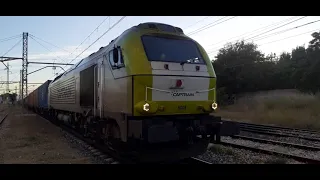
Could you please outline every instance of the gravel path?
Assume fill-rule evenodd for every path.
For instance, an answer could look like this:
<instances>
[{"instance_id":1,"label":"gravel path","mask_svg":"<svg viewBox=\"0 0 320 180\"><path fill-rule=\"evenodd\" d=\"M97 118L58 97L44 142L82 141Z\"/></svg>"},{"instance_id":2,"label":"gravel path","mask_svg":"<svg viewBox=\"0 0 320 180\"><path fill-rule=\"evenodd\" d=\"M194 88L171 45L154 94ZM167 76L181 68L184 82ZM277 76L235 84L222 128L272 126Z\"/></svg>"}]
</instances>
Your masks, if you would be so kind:
<instances>
[{"instance_id":1,"label":"gravel path","mask_svg":"<svg viewBox=\"0 0 320 180\"><path fill-rule=\"evenodd\" d=\"M10 107L11 112L5 121L1 126L0 131L0 164L54 164L58 163L67 164L88 164L97 163L93 157L85 153L77 148L74 143L69 143L73 140L68 139L60 129L61 128L56 127L49 122L34 114L25 110L20 107Z\"/></svg>"},{"instance_id":2,"label":"gravel path","mask_svg":"<svg viewBox=\"0 0 320 180\"><path fill-rule=\"evenodd\" d=\"M294 160L284 158L275 156L262 154L253 152L246 150L228 147L227 147L220 145L214 144L210 144L207 152L202 155L198 156L197 158L210 162L214 164L303 164Z\"/></svg>"}]
</instances>

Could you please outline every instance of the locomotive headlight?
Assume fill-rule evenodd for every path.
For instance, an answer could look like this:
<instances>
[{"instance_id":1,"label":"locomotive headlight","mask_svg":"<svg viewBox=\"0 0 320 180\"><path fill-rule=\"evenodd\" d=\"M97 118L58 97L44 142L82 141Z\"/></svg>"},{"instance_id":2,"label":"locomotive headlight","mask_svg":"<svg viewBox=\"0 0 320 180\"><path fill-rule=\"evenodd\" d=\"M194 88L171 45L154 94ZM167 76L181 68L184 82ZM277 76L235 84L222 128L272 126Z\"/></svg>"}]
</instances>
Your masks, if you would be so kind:
<instances>
[{"instance_id":1,"label":"locomotive headlight","mask_svg":"<svg viewBox=\"0 0 320 180\"><path fill-rule=\"evenodd\" d=\"M215 103L212 103L211 108L214 110L216 110L218 106L217 103L213 102Z\"/></svg>"},{"instance_id":2,"label":"locomotive headlight","mask_svg":"<svg viewBox=\"0 0 320 180\"><path fill-rule=\"evenodd\" d=\"M134 108L138 113L145 114L145 115L148 114L148 115L156 113L158 111L159 105L157 103L150 101L140 101L139 103L135 104Z\"/></svg>"},{"instance_id":3,"label":"locomotive headlight","mask_svg":"<svg viewBox=\"0 0 320 180\"><path fill-rule=\"evenodd\" d=\"M150 110L150 106L149 103L145 103L143 106L143 110L147 112Z\"/></svg>"}]
</instances>

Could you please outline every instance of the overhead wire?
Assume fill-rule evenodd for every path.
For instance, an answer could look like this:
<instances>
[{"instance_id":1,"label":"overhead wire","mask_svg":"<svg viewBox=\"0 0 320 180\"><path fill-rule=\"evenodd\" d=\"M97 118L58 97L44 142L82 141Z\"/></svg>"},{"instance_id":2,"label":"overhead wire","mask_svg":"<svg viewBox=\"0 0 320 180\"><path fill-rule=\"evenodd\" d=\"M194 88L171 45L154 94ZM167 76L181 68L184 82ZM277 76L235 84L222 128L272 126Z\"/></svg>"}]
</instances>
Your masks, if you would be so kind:
<instances>
[{"instance_id":1,"label":"overhead wire","mask_svg":"<svg viewBox=\"0 0 320 180\"><path fill-rule=\"evenodd\" d=\"M223 43L224 42L231 41L229 40L237 38L241 37L244 38L250 36L252 36L250 34L254 34L254 32L259 32L269 28L273 26L275 26L283 23L287 21L289 21L295 18L298 18L296 17L290 17L290 18L274 23L268 25L254 30L249 32L247 32L238 36L235 36L226 40L223 40L219 42L208 45L211 46ZM248 35L245 34L249 34L250 35ZM243 35L247 35L246 36L245 36Z\"/></svg>"},{"instance_id":2,"label":"overhead wire","mask_svg":"<svg viewBox=\"0 0 320 180\"><path fill-rule=\"evenodd\" d=\"M70 63L74 61L76 59L87 50L94 44L99 40L106 34L111 30L123 20L126 16L124 16L121 18L115 23L110 27L99 37L86 48L79 54L73 59L68 63ZM60 71L61 73L61 69L58 73L58 75Z\"/></svg>"},{"instance_id":3,"label":"overhead wire","mask_svg":"<svg viewBox=\"0 0 320 180\"><path fill-rule=\"evenodd\" d=\"M11 51L18 45L20 44L18 43L22 42L22 40L21 38L17 43L12 46L9 50L2 55L2 57L6 55ZM1 61L4 66L7 67L7 65L2 61Z\"/></svg>"},{"instance_id":4,"label":"overhead wire","mask_svg":"<svg viewBox=\"0 0 320 180\"><path fill-rule=\"evenodd\" d=\"M93 30L80 44L69 54L67 58L69 58L72 54L73 56L73 54L86 40L97 30L98 30L99 27L108 19L110 19L110 16L107 17Z\"/></svg>"},{"instance_id":5,"label":"overhead wire","mask_svg":"<svg viewBox=\"0 0 320 180\"><path fill-rule=\"evenodd\" d=\"M308 16L305 16L300 18L285 24L272 29L265 32L259 34L253 37L258 37L260 35L264 34L268 32L270 32L281 27L285 27L283 26L288 25L292 23L302 19ZM220 48L217 48L213 50L208 53L209 54L211 54L215 52L219 51ZM254 38L252 37L247 39L243 40L245 41L249 41L247 40ZM303 25L303 26L306 25L310 24L312 22L308 23L307 23ZM297 29L295 28L289 28L290 30L293 29ZM273 34L277 35L276 34L276 33L280 33L279 32L277 32ZM296 26L298 27L302 27L302 24L301 26ZM267 36L270 37L272 36ZM287 29L286 31L288 31Z\"/></svg>"},{"instance_id":6,"label":"overhead wire","mask_svg":"<svg viewBox=\"0 0 320 180\"><path fill-rule=\"evenodd\" d=\"M9 50L2 55L3 56L5 56L7 54L14 48L23 40L21 38L17 43L12 46Z\"/></svg>"},{"instance_id":7,"label":"overhead wire","mask_svg":"<svg viewBox=\"0 0 320 180\"><path fill-rule=\"evenodd\" d=\"M225 18L229 16L227 16L222 18L221 18L218 20L213 22L198 29L189 33L189 34L186 35L190 36L196 34L202 31L217 25L230 20L236 17L238 16L236 16L232 17L226 20L224 20L222 21L220 20L224 19ZM217 21L221 21L219 22Z\"/></svg>"},{"instance_id":8,"label":"overhead wire","mask_svg":"<svg viewBox=\"0 0 320 180\"><path fill-rule=\"evenodd\" d=\"M273 43L277 42L291 38L292 38L302 35L307 34L313 32L320 31L320 29L316 29L302 33L291 36L290 36L280 39L268 42L261 44L256 45L259 47L264 45ZM209 52L208 54L210 54Z\"/></svg>"},{"instance_id":9,"label":"overhead wire","mask_svg":"<svg viewBox=\"0 0 320 180\"><path fill-rule=\"evenodd\" d=\"M284 23L282 22L291 21L291 22L288 23L280 26L282 27L289 24L290 24L301 19L305 18L306 17L302 17L293 21L292 22L291 20L295 18L296 18L295 16L294 18L290 18L281 22L281 23L275 25L275 26ZM242 39L245 41L249 40L251 38L248 38L250 36L254 34L249 35L245 36L240 39L235 40L230 43L234 43L241 40ZM216 47L214 49L213 47L213 51L212 49L211 52L215 52L220 48ZM267 31L271 31L276 29L280 27L279 26L275 28L270 30L265 30ZM263 33L261 33L257 35L254 36L258 36L265 33L264 31ZM267 27L266 29L268 29ZM246 39L247 37L248 39Z\"/></svg>"},{"instance_id":10,"label":"overhead wire","mask_svg":"<svg viewBox=\"0 0 320 180\"><path fill-rule=\"evenodd\" d=\"M98 38L85 49L72 60L68 63L70 63L80 56L82 54L94 44L99 40L107 33L112 29L123 20L126 16L123 17L119 20L106 31Z\"/></svg>"},{"instance_id":11,"label":"overhead wire","mask_svg":"<svg viewBox=\"0 0 320 180\"><path fill-rule=\"evenodd\" d=\"M199 20L196 22L182 29L187 29L199 23L200 22L204 21L204 20L209 18L213 16L207 16L205 17L200 20Z\"/></svg>"},{"instance_id":12,"label":"overhead wire","mask_svg":"<svg viewBox=\"0 0 320 180\"><path fill-rule=\"evenodd\" d=\"M0 39L0 42L4 42L15 39L22 37L21 33L20 35L17 35L6 38Z\"/></svg>"},{"instance_id":13,"label":"overhead wire","mask_svg":"<svg viewBox=\"0 0 320 180\"><path fill-rule=\"evenodd\" d=\"M54 52L42 44L31 36L29 37L34 40L36 42L41 46L50 52L53 52L51 53L56 54ZM55 55L57 58L63 61L63 59L56 55Z\"/></svg>"},{"instance_id":14,"label":"overhead wire","mask_svg":"<svg viewBox=\"0 0 320 180\"><path fill-rule=\"evenodd\" d=\"M40 38L34 35L29 33L29 36L39 44L46 49L51 52L53 52L38 41L35 40L37 39L46 43L57 48L66 52L70 54L69 55L68 57L74 53L74 51L76 51L90 36L97 30L98 30L99 27L109 18L111 17L109 16L103 20L87 37L85 39L73 52L71 52L54 44ZM67 59L62 59L62 58L57 56L60 60L65 61L69 60Z\"/></svg>"},{"instance_id":15,"label":"overhead wire","mask_svg":"<svg viewBox=\"0 0 320 180\"><path fill-rule=\"evenodd\" d=\"M29 36L35 38L48 44L55 47L68 53L70 53L70 52L54 44L44 40L40 38L35 36L35 35L29 33Z\"/></svg>"},{"instance_id":16,"label":"overhead wire","mask_svg":"<svg viewBox=\"0 0 320 180\"><path fill-rule=\"evenodd\" d=\"M307 17L308 16L304 16L300 18L287 23L272 29L259 34L252 37L246 40L249 40L264 34L272 31L280 28L293 23Z\"/></svg>"},{"instance_id":17,"label":"overhead wire","mask_svg":"<svg viewBox=\"0 0 320 180\"><path fill-rule=\"evenodd\" d=\"M259 45L257 46L262 46L266 44L269 44L280 41L291 38L295 37L309 33L313 32L320 31L320 29L317 29L310 31L298 34L291 36L276 40L265 43Z\"/></svg>"},{"instance_id":18,"label":"overhead wire","mask_svg":"<svg viewBox=\"0 0 320 180\"><path fill-rule=\"evenodd\" d=\"M189 35L194 33L209 26L217 22L222 20L223 19L227 18L229 16L225 16L221 18L219 18L219 19L214 21L199 28L188 33L187 35L189 36Z\"/></svg>"},{"instance_id":19,"label":"overhead wire","mask_svg":"<svg viewBox=\"0 0 320 180\"><path fill-rule=\"evenodd\" d=\"M271 36L277 35L285 32L297 29L302 27L305 26L315 23L320 21L320 20L315 20L317 21L311 21L313 22L306 23L302 25L297 26L290 28L280 31L270 34L267 35L259 38L258 39L254 39L255 41L259 41L259 40L267 38Z\"/></svg>"}]
</instances>

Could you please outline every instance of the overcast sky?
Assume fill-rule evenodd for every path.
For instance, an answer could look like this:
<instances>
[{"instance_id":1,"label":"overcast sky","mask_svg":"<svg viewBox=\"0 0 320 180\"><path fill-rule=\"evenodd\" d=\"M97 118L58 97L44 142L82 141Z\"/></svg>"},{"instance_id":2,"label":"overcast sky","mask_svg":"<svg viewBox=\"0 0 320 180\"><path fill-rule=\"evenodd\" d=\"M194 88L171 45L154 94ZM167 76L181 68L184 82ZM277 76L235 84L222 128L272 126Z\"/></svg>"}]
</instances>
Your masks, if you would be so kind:
<instances>
[{"instance_id":1,"label":"overcast sky","mask_svg":"<svg viewBox=\"0 0 320 180\"><path fill-rule=\"evenodd\" d=\"M181 27L187 35L199 42L206 50L213 60L219 49L229 42L234 42L243 38L246 40L255 42L263 53L268 54L272 52L278 55L284 51L291 52L292 48L301 45L307 46L309 41L312 39L311 33L320 30L320 22L309 23L315 21L320 20L320 17L314 16L205 16L127 16L119 22L122 16L45 16L17 16L9 17L1 16L0 21L4 28L0 28L0 56L21 57L22 53L22 32L29 32L28 45L28 57L29 61L55 62L76 63L81 59L96 51L101 47L106 45L125 30L140 23L147 22L159 22ZM43 82L54 77L54 69L48 68L28 76L28 82ZM11 72L9 78L12 81L19 81L20 77L21 61L9 62ZM4 64L0 66L0 81L5 81L7 78ZM29 73L46 65L42 65L30 64L28 70ZM89 48L88 47L104 33L109 30L106 34ZM14 84L9 86L11 90L19 88L18 84ZM6 85L0 85L0 93L4 92ZM30 90L36 88L29 86ZM61 72L58 68L55 72Z\"/></svg>"}]
</instances>

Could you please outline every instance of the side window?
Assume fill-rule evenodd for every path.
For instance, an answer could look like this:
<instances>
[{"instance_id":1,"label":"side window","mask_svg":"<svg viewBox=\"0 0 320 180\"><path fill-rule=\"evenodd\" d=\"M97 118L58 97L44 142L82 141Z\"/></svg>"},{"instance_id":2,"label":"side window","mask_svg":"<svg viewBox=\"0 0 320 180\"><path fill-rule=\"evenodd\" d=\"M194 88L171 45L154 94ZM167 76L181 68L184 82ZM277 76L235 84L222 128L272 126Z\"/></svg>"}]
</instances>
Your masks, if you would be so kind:
<instances>
[{"instance_id":1,"label":"side window","mask_svg":"<svg viewBox=\"0 0 320 180\"><path fill-rule=\"evenodd\" d=\"M113 58L113 51L111 51L113 50L109 51L108 55L109 53L109 61L111 66L114 67L115 65Z\"/></svg>"},{"instance_id":2,"label":"side window","mask_svg":"<svg viewBox=\"0 0 320 180\"><path fill-rule=\"evenodd\" d=\"M118 48L118 53L119 61L119 65L124 66L123 56L121 48Z\"/></svg>"},{"instance_id":3,"label":"side window","mask_svg":"<svg viewBox=\"0 0 320 180\"><path fill-rule=\"evenodd\" d=\"M119 58L117 63L114 62L113 51L114 50L112 50L108 52L108 56L110 64L111 65L113 69L115 69L119 68L124 67L124 65L123 56L120 48L117 48L118 54L118 58Z\"/></svg>"}]
</instances>

